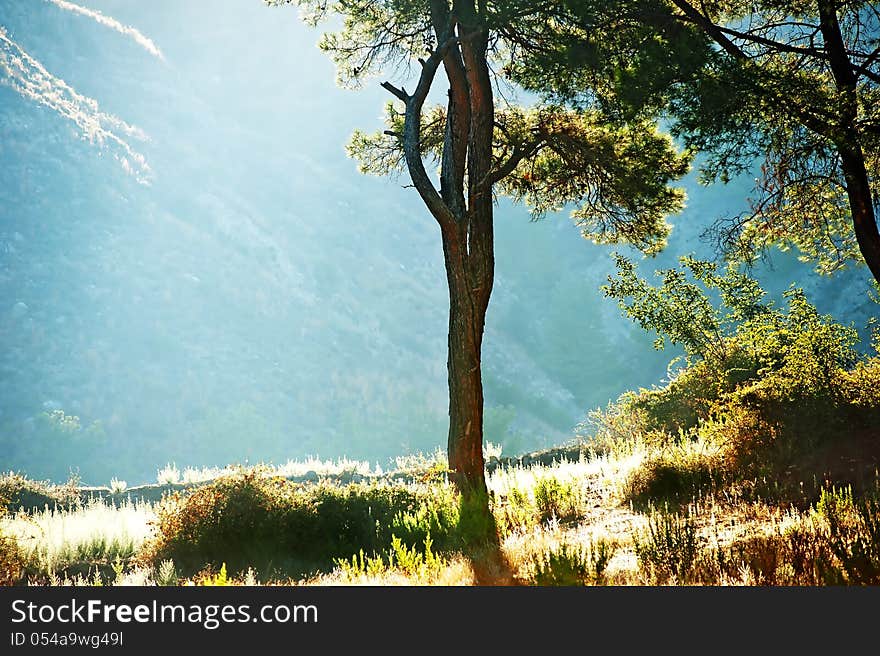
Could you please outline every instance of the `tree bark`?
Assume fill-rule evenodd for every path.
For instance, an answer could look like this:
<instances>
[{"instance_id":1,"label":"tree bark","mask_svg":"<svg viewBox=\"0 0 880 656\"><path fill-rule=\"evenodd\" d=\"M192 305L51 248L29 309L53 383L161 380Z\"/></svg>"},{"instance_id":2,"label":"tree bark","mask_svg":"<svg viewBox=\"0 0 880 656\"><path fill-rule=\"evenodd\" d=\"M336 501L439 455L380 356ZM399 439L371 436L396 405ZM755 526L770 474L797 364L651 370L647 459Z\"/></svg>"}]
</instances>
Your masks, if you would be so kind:
<instances>
[{"instance_id":1,"label":"tree bark","mask_svg":"<svg viewBox=\"0 0 880 656\"><path fill-rule=\"evenodd\" d=\"M480 9L471 2L455 2L453 6L462 33L469 36L461 42L461 60L449 76L453 104L468 101L462 114L468 116L467 137L467 196L466 211L454 230L443 236L450 296L448 375L450 395L448 448L449 464L459 490L486 495L483 448L483 392L481 374L481 348L486 314L494 280L494 242L492 193L482 184L493 168L494 99L487 59L488 35Z\"/></svg>"},{"instance_id":2,"label":"tree bark","mask_svg":"<svg viewBox=\"0 0 880 656\"><path fill-rule=\"evenodd\" d=\"M858 115L857 78L846 50L833 0L818 0L820 26L830 67L840 98L840 122L831 135L838 150L845 179L856 239L865 262L876 280L880 284L880 231L877 224L871 189L860 138L856 123Z\"/></svg>"},{"instance_id":3,"label":"tree bark","mask_svg":"<svg viewBox=\"0 0 880 656\"><path fill-rule=\"evenodd\" d=\"M856 143L854 147L847 144L838 146L842 168L846 181L847 193L851 211L855 235L863 258L876 281L880 284L880 234L872 201L872 195L864 157L861 149Z\"/></svg>"},{"instance_id":4,"label":"tree bark","mask_svg":"<svg viewBox=\"0 0 880 656\"><path fill-rule=\"evenodd\" d=\"M459 229L443 235L444 253L450 299L448 345L449 424L447 453L453 481L462 493L486 494L483 448L483 393L481 371L481 349L486 306L479 302L472 290L466 246L467 234L462 225Z\"/></svg>"}]
</instances>

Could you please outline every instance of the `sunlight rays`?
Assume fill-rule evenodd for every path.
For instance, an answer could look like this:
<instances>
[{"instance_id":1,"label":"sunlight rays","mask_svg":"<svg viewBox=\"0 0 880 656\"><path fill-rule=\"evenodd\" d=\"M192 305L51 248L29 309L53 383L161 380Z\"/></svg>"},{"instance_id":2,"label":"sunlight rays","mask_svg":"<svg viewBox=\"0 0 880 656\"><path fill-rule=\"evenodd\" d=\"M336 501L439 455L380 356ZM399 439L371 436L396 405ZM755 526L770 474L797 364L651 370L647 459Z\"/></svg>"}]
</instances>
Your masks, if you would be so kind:
<instances>
[{"instance_id":1,"label":"sunlight rays","mask_svg":"<svg viewBox=\"0 0 880 656\"><path fill-rule=\"evenodd\" d=\"M47 0L63 10L78 14L91 19L100 24L110 28L121 34L132 38L135 42L154 56L164 61L164 56L156 44L137 29L131 26L124 25L117 20L97 10L90 9L73 3L66 0Z\"/></svg>"},{"instance_id":2,"label":"sunlight rays","mask_svg":"<svg viewBox=\"0 0 880 656\"><path fill-rule=\"evenodd\" d=\"M79 93L63 80L53 75L38 61L11 39L4 28L0 28L0 82L12 88L23 97L37 102L51 109L75 124L85 139L94 144L110 150L126 172L132 175L142 184L149 184L151 171L144 156L132 148L127 139L147 140L145 132L113 115L100 111L97 100Z\"/></svg>"}]
</instances>

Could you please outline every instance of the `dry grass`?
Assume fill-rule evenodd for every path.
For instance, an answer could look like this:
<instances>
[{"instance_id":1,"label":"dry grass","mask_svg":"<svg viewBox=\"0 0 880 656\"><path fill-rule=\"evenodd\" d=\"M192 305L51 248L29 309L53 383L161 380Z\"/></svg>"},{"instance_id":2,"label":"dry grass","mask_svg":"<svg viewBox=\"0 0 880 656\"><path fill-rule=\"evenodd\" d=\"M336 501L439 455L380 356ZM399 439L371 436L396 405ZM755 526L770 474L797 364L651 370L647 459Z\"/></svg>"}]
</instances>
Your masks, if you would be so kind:
<instances>
[{"instance_id":1,"label":"dry grass","mask_svg":"<svg viewBox=\"0 0 880 656\"><path fill-rule=\"evenodd\" d=\"M31 512L19 511L0 520L0 527L4 533L14 537L27 563L26 572L31 581L66 584L107 582L118 577L115 570L127 569L129 562L150 535L154 513L152 504L128 501L116 506L96 499L84 505L71 508L46 507L41 511Z\"/></svg>"},{"instance_id":2,"label":"dry grass","mask_svg":"<svg viewBox=\"0 0 880 656\"><path fill-rule=\"evenodd\" d=\"M845 572L809 558L833 559L827 518L816 505L800 509L741 494L736 487L712 489L675 508L638 508L625 501L635 474L655 454L641 443L632 443L626 448L545 466L498 468L487 478L501 532L501 541L496 553L448 552L438 554L428 567L390 559L371 568L344 566L298 579L260 581L252 571L237 578L223 579L221 584L447 586L536 584L536 563L545 562L548 554L588 553L600 542L614 547L601 581L603 585L793 585L812 580L817 584L848 580ZM18 540L33 570L44 573L32 582L65 585L88 585L100 582L87 571L71 570L71 563L104 563L104 584L153 585L167 578L154 567L136 566L133 560L120 569L119 558L126 559L151 537L156 510L151 504L126 502L117 507L96 501L74 509L48 509L32 513L19 512L0 520L1 529ZM651 543L651 532L664 524L687 523L694 561L672 575L660 571L661 545ZM207 572L185 579L174 579L174 584L219 584L216 572ZM369 471L356 463L342 460L322 467L324 471ZM436 457L403 463L409 470L437 468ZM284 472L318 471L317 461L284 466ZM567 508L566 512L545 512L541 503ZM116 558L116 576L107 580L106 572Z\"/></svg>"}]
</instances>

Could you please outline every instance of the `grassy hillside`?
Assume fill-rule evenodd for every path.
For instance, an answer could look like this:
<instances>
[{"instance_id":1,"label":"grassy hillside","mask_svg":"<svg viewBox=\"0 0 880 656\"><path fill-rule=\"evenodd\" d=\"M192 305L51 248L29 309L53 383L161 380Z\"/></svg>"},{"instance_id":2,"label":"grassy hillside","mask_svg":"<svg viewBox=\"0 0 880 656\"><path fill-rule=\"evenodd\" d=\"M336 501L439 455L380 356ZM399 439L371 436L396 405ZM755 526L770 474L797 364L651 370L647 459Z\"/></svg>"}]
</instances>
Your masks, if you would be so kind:
<instances>
[{"instance_id":1,"label":"grassy hillside","mask_svg":"<svg viewBox=\"0 0 880 656\"><path fill-rule=\"evenodd\" d=\"M440 459L401 462L399 470L379 474L361 463L359 473L348 463L311 463L295 482L268 468L241 469L211 480L178 485L185 489L168 492L168 483L143 489L165 489L161 501L141 501L142 494L121 489L83 490L84 501L68 487L42 487L44 506L28 508L20 491L41 485L9 475L1 482L4 495L19 498L2 522L0 570L5 584L72 585L217 585L225 584L346 585L804 585L880 583L880 478L857 490L828 483L817 488L811 501L792 505L788 498L743 492L762 488L762 479L742 480L740 487L715 483L702 487L688 500L659 495L641 504L632 504L633 481L655 470L656 449L635 438L602 452L578 446L519 459L495 460L488 480L500 546L469 543L467 510L459 507Z\"/></svg>"}]
</instances>

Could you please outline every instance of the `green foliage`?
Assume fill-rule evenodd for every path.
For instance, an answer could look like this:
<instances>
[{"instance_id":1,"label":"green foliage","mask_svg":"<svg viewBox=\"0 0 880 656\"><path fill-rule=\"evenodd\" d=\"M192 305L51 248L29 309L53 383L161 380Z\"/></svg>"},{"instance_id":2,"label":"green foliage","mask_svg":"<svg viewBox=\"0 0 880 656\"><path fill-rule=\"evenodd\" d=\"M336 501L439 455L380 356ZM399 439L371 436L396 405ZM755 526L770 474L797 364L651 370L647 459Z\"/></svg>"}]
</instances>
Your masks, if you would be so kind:
<instances>
[{"instance_id":1,"label":"green foliage","mask_svg":"<svg viewBox=\"0 0 880 656\"><path fill-rule=\"evenodd\" d=\"M500 177L495 191L527 204L536 220L573 204L572 216L585 238L604 244L629 243L648 253L656 253L664 247L670 230L664 218L681 210L684 205L684 191L667 186L669 182L686 174L689 168L689 157L676 152L672 140L647 121L634 122L625 126L615 125L599 112L567 109L561 106L548 105L530 110L513 107L498 107L495 112L496 130L492 144L499 167L515 153L522 155L515 165ZM357 160L363 173L395 176L407 170L402 145L397 135L403 131L403 113L392 103L386 106L386 129L371 136L356 130L348 146L348 154ZM440 106L425 112L421 128L420 144L422 155L440 163L445 139L446 110Z\"/></svg>"},{"instance_id":2,"label":"green foliage","mask_svg":"<svg viewBox=\"0 0 880 656\"><path fill-rule=\"evenodd\" d=\"M828 539L829 549L839 564L839 572L844 583L860 585L880 585L880 500L867 496L854 497L850 488L842 491L833 490L824 490L817 507L817 511L828 523Z\"/></svg>"},{"instance_id":3,"label":"green foliage","mask_svg":"<svg viewBox=\"0 0 880 656\"><path fill-rule=\"evenodd\" d=\"M854 79L851 86L828 65L827 45L808 47L822 31L817 3L729 2L596 1L584 0L544 6L522 22L528 37L520 38L516 60L506 69L520 84L551 96L601 109L621 121L638 116L665 115L673 132L690 151L701 153L701 181L725 183L760 166L749 209L735 216L720 217L712 232L729 256L751 262L768 247L795 248L825 274L862 257L855 239L852 216L860 203L870 204L876 198L880 147L874 127L878 120L880 67L875 56L877 19L859 3L833 5L846 49L839 57ZM840 155L861 151L872 190L856 190L844 174ZM848 191L853 191L859 202L852 206Z\"/></svg>"},{"instance_id":4,"label":"green foliage","mask_svg":"<svg viewBox=\"0 0 880 656\"><path fill-rule=\"evenodd\" d=\"M336 567L348 578L353 579L361 577L377 577L391 570L395 570L409 577L420 579L430 578L438 575L446 564L445 559L433 552L430 536L426 536L421 549L414 545L408 547L398 536L392 536L391 547L386 552L370 556L365 556L364 551L360 551L349 559L341 558L335 560Z\"/></svg>"},{"instance_id":5,"label":"green foliage","mask_svg":"<svg viewBox=\"0 0 880 656\"><path fill-rule=\"evenodd\" d=\"M667 340L674 345L680 345L688 356L706 361L714 366L721 366L728 358L729 340L738 325L744 321L751 321L770 311L763 301L765 293L754 280L741 273L732 265L722 274L718 274L716 265L690 257L680 257L680 268L656 272L661 280L660 286L654 286L638 276L634 263L616 254L617 277L609 276L608 284L602 288L606 296L616 299L624 314L639 324L643 329L657 333L656 349L664 349ZM720 308L716 306L706 292L707 288L717 290L722 302Z\"/></svg>"},{"instance_id":6,"label":"green foliage","mask_svg":"<svg viewBox=\"0 0 880 656\"><path fill-rule=\"evenodd\" d=\"M685 447L670 447L650 457L634 470L624 482L624 495L635 507L644 509L659 501L673 506L686 505L722 479L723 473L716 459L710 455Z\"/></svg>"},{"instance_id":7,"label":"green foliage","mask_svg":"<svg viewBox=\"0 0 880 656\"><path fill-rule=\"evenodd\" d=\"M210 573L198 578L198 585L212 587L222 587L232 585L228 576L225 562L221 564L219 571L216 574Z\"/></svg>"},{"instance_id":8,"label":"green foliage","mask_svg":"<svg viewBox=\"0 0 880 656\"><path fill-rule=\"evenodd\" d=\"M341 20L343 29L339 32L324 34L319 44L320 49L331 54L337 67L337 80L342 85L357 88L364 79L419 56L426 56L431 48L436 45L431 27L430 14L425 3L420 0L401 0L373 2L349 2L345 0L265 0L270 5L294 4L301 8L303 18L309 25L316 25L329 19Z\"/></svg>"},{"instance_id":9,"label":"green foliage","mask_svg":"<svg viewBox=\"0 0 880 656\"><path fill-rule=\"evenodd\" d=\"M0 499L5 501L5 508L10 510L42 508L46 506L66 508L79 504L81 500L73 478L66 485L54 485L48 482L32 480L20 474L11 471L0 475Z\"/></svg>"},{"instance_id":10,"label":"green foliage","mask_svg":"<svg viewBox=\"0 0 880 656\"><path fill-rule=\"evenodd\" d=\"M659 333L658 346L662 348L665 339L686 349L686 363L665 387L626 394L620 399L614 412L629 419L629 426L665 453L646 462L630 481L630 492L644 503L655 494L672 501L682 501L681 495L714 481L775 476L802 467L832 467L832 471L813 471L814 476L837 475L836 465L819 462L822 453L833 459L836 448L875 430L879 420L880 392L870 382L880 366L880 358L860 356L856 350L857 331L819 313L801 290L793 287L784 294L785 306L781 308L763 300L765 294L754 280L730 267L722 277L713 265L683 257L681 269L658 272L662 283L655 287L637 276L632 263L618 257L619 277L610 279L605 293L617 299L625 313L646 329ZM707 449L706 456L693 460L687 449L676 451L677 446L695 441Z\"/></svg>"},{"instance_id":11,"label":"green foliage","mask_svg":"<svg viewBox=\"0 0 880 656\"><path fill-rule=\"evenodd\" d=\"M702 547L701 539L698 535L695 522L689 512L682 514L671 512L667 507L662 510L652 510L645 529L633 537L634 550L642 570L652 582L662 584L671 581L678 584L686 584L690 582Z\"/></svg>"},{"instance_id":12,"label":"green foliage","mask_svg":"<svg viewBox=\"0 0 880 656\"><path fill-rule=\"evenodd\" d=\"M459 495L459 507L457 531L459 543L464 547L471 549L478 548L497 543L498 537L498 529L496 520L491 508L491 500L486 492L478 491L471 491Z\"/></svg>"},{"instance_id":13,"label":"green foliage","mask_svg":"<svg viewBox=\"0 0 880 656\"><path fill-rule=\"evenodd\" d=\"M157 586L171 587L177 585L179 580L175 565L171 558L160 562L156 568L155 573L155 581Z\"/></svg>"},{"instance_id":14,"label":"green foliage","mask_svg":"<svg viewBox=\"0 0 880 656\"><path fill-rule=\"evenodd\" d=\"M446 540L450 535L451 531L458 530L465 533L461 526L462 522L461 503L456 507L456 496L450 486L446 485L434 484L432 488L433 499L431 503L423 503L417 502L407 510L400 510L394 515L393 525L398 534L406 540L408 544L417 544L431 542L430 535L441 536Z\"/></svg>"},{"instance_id":15,"label":"green foliage","mask_svg":"<svg viewBox=\"0 0 880 656\"><path fill-rule=\"evenodd\" d=\"M600 585L604 584L607 567L617 548L616 543L603 539L599 539L585 544L574 544L564 541L544 552L533 556L531 562L534 584L541 586L569 586Z\"/></svg>"},{"instance_id":16,"label":"green foliage","mask_svg":"<svg viewBox=\"0 0 880 656\"><path fill-rule=\"evenodd\" d=\"M17 583L21 580L25 570L25 560L17 541L13 536L8 535L0 528L0 585L13 585Z\"/></svg>"},{"instance_id":17,"label":"green foliage","mask_svg":"<svg viewBox=\"0 0 880 656\"><path fill-rule=\"evenodd\" d=\"M15 537L8 534L0 523L0 586L14 585L22 579L25 569L25 557ZM7 499L0 496L0 522L7 516Z\"/></svg>"},{"instance_id":18,"label":"green foliage","mask_svg":"<svg viewBox=\"0 0 880 656\"><path fill-rule=\"evenodd\" d=\"M516 124L516 130L538 137L540 146L533 156L524 158L512 172L499 183L499 190L515 199L525 201L536 218L562 209L572 203L578 206L571 212L584 237L603 244L629 243L648 253L656 253L665 246L669 230L664 218L681 210L684 204L683 190L667 187L668 182L687 173L689 165L688 157L677 154L669 137L658 132L655 126L646 121L616 126L599 112L569 111L556 107L546 107L532 113L508 111L500 114L501 125ZM519 139L509 137L510 131L500 130L499 148L504 151L519 146Z\"/></svg>"},{"instance_id":19,"label":"green foliage","mask_svg":"<svg viewBox=\"0 0 880 656\"><path fill-rule=\"evenodd\" d=\"M537 10L528 0L513 0L503 4L509 13L517 16L523 36L520 55L504 71L514 80L527 88L583 103L597 104L620 121L655 112L668 104L678 87L693 80L702 69L714 60L713 51L704 35L695 26L669 19L669 5L659 0L608 2L584 0L546 5Z\"/></svg>"},{"instance_id":20,"label":"green foliage","mask_svg":"<svg viewBox=\"0 0 880 656\"><path fill-rule=\"evenodd\" d=\"M503 538L515 531L527 528L533 525L539 516L532 497L527 491L514 486L504 498L494 497L492 507L498 528L499 535Z\"/></svg>"},{"instance_id":21,"label":"green foliage","mask_svg":"<svg viewBox=\"0 0 880 656\"><path fill-rule=\"evenodd\" d=\"M554 476L542 476L537 480L534 490L535 505L541 522L545 522L553 519L563 522L571 521L579 517L580 505L580 499L579 490L575 482L569 481L562 481Z\"/></svg>"},{"instance_id":22,"label":"green foliage","mask_svg":"<svg viewBox=\"0 0 880 656\"><path fill-rule=\"evenodd\" d=\"M448 549L461 545L469 528L460 524L460 512L455 495L447 485L420 486L350 484L346 486L296 484L280 478L263 476L258 472L248 472L220 479L185 496L171 496L158 511L156 541L145 550L144 559L156 563L171 558L182 571L191 573L226 562L230 572L240 572L251 566L265 574L277 573L298 574L332 566L334 560L364 550L367 554L385 550L395 536L408 546L424 544L429 535L439 549Z\"/></svg>"},{"instance_id":23,"label":"green foliage","mask_svg":"<svg viewBox=\"0 0 880 656\"><path fill-rule=\"evenodd\" d=\"M52 549L42 544L27 552L25 574L29 580L46 581L56 577L74 578L80 575L90 577L101 584L113 584L136 559L138 547L133 539L128 537L108 537L104 535L97 535L82 541L63 544L60 548Z\"/></svg>"}]
</instances>

